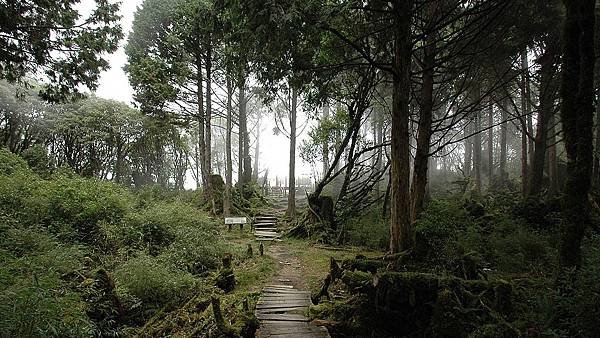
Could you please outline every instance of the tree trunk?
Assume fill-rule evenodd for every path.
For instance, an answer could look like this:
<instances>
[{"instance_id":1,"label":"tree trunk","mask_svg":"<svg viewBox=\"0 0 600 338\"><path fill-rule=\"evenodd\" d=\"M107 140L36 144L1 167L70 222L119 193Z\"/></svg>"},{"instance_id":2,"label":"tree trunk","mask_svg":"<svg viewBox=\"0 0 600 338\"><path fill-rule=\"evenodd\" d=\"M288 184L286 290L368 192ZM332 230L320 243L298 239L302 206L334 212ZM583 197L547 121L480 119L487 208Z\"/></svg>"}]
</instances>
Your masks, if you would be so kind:
<instances>
[{"instance_id":1,"label":"tree trunk","mask_svg":"<svg viewBox=\"0 0 600 338\"><path fill-rule=\"evenodd\" d=\"M488 144L487 148L488 152L488 184L491 186L494 176L494 132L493 128L494 122L494 116L493 101L491 96L489 100L488 115Z\"/></svg>"},{"instance_id":2,"label":"tree trunk","mask_svg":"<svg viewBox=\"0 0 600 338\"><path fill-rule=\"evenodd\" d=\"M465 151L464 158L463 173L466 178L470 178L472 169L472 152L473 145L472 140L473 136L470 136L472 127L472 122L468 118L465 122L464 131L464 145Z\"/></svg>"},{"instance_id":3,"label":"tree trunk","mask_svg":"<svg viewBox=\"0 0 600 338\"><path fill-rule=\"evenodd\" d=\"M593 181L593 185L596 187L600 186L600 119L600 100L597 100L596 105L596 136L595 140L594 159Z\"/></svg>"},{"instance_id":4,"label":"tree trunk","mask_svg":"<svg viewBox=\"0 0 600 338\"><path fill-rule=\"evenodd\" d=\"M422 81L421 98L421 102L419 116L417 140L417 147L415 156L411 193L412 202L411 209L411 221L415 222L423 207L428 179L428 170L430 146L433 109L433 98L434 74L436 47L433 33L429 33L429 38L424 49Z\"/></svg>"},{"instance_id":5,"label":"tree trunk","mask_svg":"<svg viewBox=\"0 0 600 338\"><path fill-rule=\"evenodd\" d=\"M410 78L411 56L412 52L411 43L411 26L413 6L413 0L397 0L393 1L394 32L393 93L391 150L391 192L390 253L397 253L401 251L410 250L414 247L415 237L413 226L410 219L410 200L409 177L410 173L409 122L410 111L409 107L411 82Z\"/></svg>"},{"instance_id":6,"label":"tree trunk","mask_svg":"<svg viewBox=\"0 0 600 338\"><path fill-rule=\"evenodd\" d=\"M481 173L482 155L481 118L481 112L479 108L475 108L474 127L474 132L475 132L473 144L473 165L475 180L475 188L477 193L481 195L482 182ZM472 90L471 97L473 104L480 103L481 89L479 84L475 84Z\"/></svg>"},{"instance_id":7,"label":"tree trunk","mask_svg":"<svg viewBox=\"0 0 600 338\"><path fill-rule=\"evenodd\" d=\"M539 95L540 108L537 119L534 153L532 159L528 194L532 196L540 194L542 189L548 131L548 123L551 117L554 113L554 101L555 97L554 76L556 70L554 66L555 62L555 50L553 44L556 40L551 36L547 42L547 48L540 61L541 65L541 75Z\"/></svg>"},{"instance_id":8,"label":"tree trunk","mask_svg":"<svg viewBox=\"0 0 600 338\"><path fill-rule=\"evenodd\" d=\"M595 60L594 43L595 0L562 0L566 8L566 20L564 25L562 75L560 92L562 100L561 113L567 158L567 177L562 202L562 209L565 220L563 224L560 249L560 266L563 272L573 268L578 269L581 265L581 243L585 229L589 222L590 205L588 195L590 189L593 159L594 71Z\"/></svg>"},{"instance_id":9,"label":"tree trunk","mask_svg":"<svg viewBox=\"0 0 600 338\"><path fill-rule=\"evenodd\" d=\"M252 180L255 182L258 182L259 174L259 163L260 147L260 143L261 121L261 116L259 115L257 119L256 140L255 150L254 155L254 159Z\"/></svg>"},{"instance_id":10,"label":"tree trunk","mask_svg":"<svg viewBox=\"0 0 600 338\"><path fill-rule=\"evenodd\" d=\"M527 86L528 88L528 78L526 74L528 74L528 69L527 50L526 49L521 54L522 71L521 92L521 115L520 119L521 133L521 167L522 189L522 194L525 196L528 190L528 155L527 116L529 116L529 104L527 95L528 93Z\"/></svg>"},{"instance_id":11,"label":"tree trunk","mask_svg":"<svg viewBox=\"0 0 600 338\"><path fill-rule=\"evenodd\" d=\"M246 99L245 94L245 84L246 80L244 76L241 76L239 80L238 87L238 123L239 127L238 138L238 183L240 186L246 183L245 180L244 170L245 148L244 143L245 145L247 134Z\"/></svg>"},{"instance_id":12,"label":"tree trunk","mask_svg":"<svg viewBox=\"0 0 600 338\"><path fill-rule=\"evenodd\" d=\"M230 216L231 212L231 199L232 177L232 147L231 143L232 125L232 105L233 87L232 82L229 75L226 80L227 98L227 109L226 132L226 141L225 145L226 159L225 182L224 196L223 207L223 213L224 217Z\"/></svg>"},{"instance_id":13,"label":"tree trunk","mask_svg":"<svg viewBox=\"0 0 600 338\"><path fill-rule=\"evenodd\" d=\"M198 151L199 157L202 186L205 191L207 191L209 182L208 175L205 164L206 154L205 131L204 107L202 65L202 56L198 50L196 57L197 78L196 81L197 89L198 111L197 124L198 122ZM198 46L199 51L202 47Z\"/></svg>"},{"instance_id":14,"label":"tree trunk","mask_svg":"<svg viewBox=\"0 0 600 338\"><path fill-rule=\"evenodd\" d=\"M206 104L205 127L205 154L204 163L206 174L206 180L205 187L206 195L211 201L213 213L215 210L215 203L212 191L211 182L210 178L212 174L212 149L211 134L212 100L212 43L209 36L206 48L206 58L205 62L206 72Z\"/></svg>"},{"instance_id":15,"label":"tree trunk","mask_svg":"<svg viewBox=\"0 0 600 338\"><path fill-rule=\"evenodd\" d=\"M295 166L296 144L296 128L297 106L298 93L296 88L292 86L291 91L292 91L290 115L290 147L289 170L289 178L288 185L289 189L287 215L291 217L295 217L295 189Z\"/></svg>"},{"instance_id":16,"label":"tree trunk","mask_svg":"<svg viewBox=\"0 0 600 338\"><path fill-rule=\"evenodd\" d=\"M553 196L557 195L559 191L558 174L557 156L556 137L556 120L554 110L549 118L548 125L548 166L548 173L550 184L549 192L549 196Z\"/></svg>"},{"instance_id":17,"label":"tree trunk","mask_svg":"<svg viewBox=\"0 0 600 338\"><path fill-rule=\"evenodd\" d=\"M507 143L508 121L508 114L507 110L508 108L506 103L506 99L502 99L502 110L501 114L502 122L501 126L500 147L500 153L499 174L501 183L505 185L507 178L508 180L508 175L506 166L507 160Z\"/></svg>"},{"instance_id":18,"label":"tree trunk","mask_svg":"<svg viewBox=\"0 0 600 338\"><path fill-rule=\"evenodd\" d=\"M323 178L326 176L329 168L329 143L327 138L325 138L324 137L322 146L323 164L323 170L322 172ZM329 119L329 105L330 104L326 103L323 109L323 121L328 121Z\"/></svg>"}]
</instances>

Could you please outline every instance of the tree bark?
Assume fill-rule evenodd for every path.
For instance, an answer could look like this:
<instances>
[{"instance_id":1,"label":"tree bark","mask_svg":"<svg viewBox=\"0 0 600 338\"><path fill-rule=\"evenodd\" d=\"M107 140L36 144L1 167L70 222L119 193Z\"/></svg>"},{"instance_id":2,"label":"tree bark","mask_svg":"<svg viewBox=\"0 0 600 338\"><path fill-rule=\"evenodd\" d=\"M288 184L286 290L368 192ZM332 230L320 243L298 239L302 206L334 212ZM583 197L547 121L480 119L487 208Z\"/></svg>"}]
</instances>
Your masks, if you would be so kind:
<instances>
[{"instance_id":1,"label":"tree bark","mask_svg":"<svg viewBox=\"0 0 600 338\"><path fill-rule=\"evenodd\" d=\"M592 179L594 187L600 186L600 120L599 122L600 116L600 100L597 100L596 105L596 134L595 139L594 160L593 179Z\"/></svg>"},{"instance_id":2,"label":"tree bark","mask_svg":"<svg viewBox=\"0 0 600 338\"><path fill-rule=\"evenodd\" d=\"M254 159L252 180L255 182L258 182L259 174L259 163L260 147L260 143L261 121L261 116L259 115L257 119L256 137L256 141L254 155Z\"/></svg>"},{"instance_id":3,"label":"tree bark","mask_svg":"<svg viewBox=\"0 0 600 338\"><path fill-rule=\"evenodd\" d=\"M474 125L474 132L475 132L473 144L473 167L475 179L475 188L477 193L481 195L482 187L481 169L482 159L482 142L481 131L482 127L481 122L481 111L479 108L475 108ZM471 96L473 104L480 102L481 90L480 85L476 83L472 89Z\"/></svg>"},{"instance_id":4,"label":"tree bark","mask_svg":"<svg viewBox=\"0 0 600 338\"><path fill-rule=\"evenodd\" d=\"M231 145L232 125L232 106L233 86L230 77L227 77L226 81L227 97L227 109L226 132L226 142L225 146L226 158L225 183L224 199L223 204L223 213L224 217L230 216L231 212L231 199L232 177L232 149Z\"/></svg>"},{"instance_id":5,"label":"tree bark","mask_svg":"<svg viewBox=\"0 0 600 338\"><path fill-rule=\"evenodd\" d=\"M521 115L520 119L521 133L521 169L522 189L522 193L525 197L528 191L528 139L527 132L528 128L527 123L527 117L530 113L529 108L529 104L527 95L528 93L527 86L528 88L528 78L526 74L528 74L528 70L527 49L521 53L522 78L521 83Z\"/></svg>"},{"instance_id":6,"label":"tree bark","mask_svg":"<svg viewBox=\"0 0 600 338\"><path fill-rule=\"evenodd\" d=\"M211 130L212 108L212 48L210 40L209 41L206 52L206 101L205 130L206 154L205 163L207 174L210 176L212 173L212 134Z\"/></svg>"},{"instance_id":7,"label":"tree bark","mask_svg":"<svg viewBox=\"0 0 600 338\"><path fill-rule=\"evenodd\" d=\"M433 100L434 72L436 52L435 42L433 32L430 32L424 49L422 78L421 99L417 136L417 146L414 163L413 176L411 188L411 221L415 222L423 207L428 179L428 172L429 158L433 112ZM429 19L433 21L433 17Z\"/></svg>"},{"instance_id":8,"label":"tree bark","mask_svg":"<svg viewBox=\"0 0 600 338\"><path fill-rule=\"evenodd\" d=\"M201 46L197 46L198 49L196 57L197 78L196 81L197 89L198 111L197 124L198 122L198 153L199 157L202 186L205 191L208 190L208 182L209 184L208 176L205 165L206 152L205 133L204 105L203 88L202 63Z\"/></svg>"},{"instance_id":9,"label":"tree bark","mask_svg":"<svg viewBox=\"0 0 600 338\"><path fill-rule=\"evenodd\" d=\"M539 96L540 107L537 119L534 153L532 158L528 196L538 195L542 190L548 132L548 123L551 117L554 113L554 102L556 91L554 85L554 74L556 73L555 64L555 49L553 45L557 40L551 36L547 42L547 47L540 60L541 68L540 72L541 74Z\"/></svg>"},{"instance_id":10,"label":"tree bark","mask_svg":"<svg viewBox=\"0 0 600 338\"><path fill-rule=\"evenodd\" d=\"M238 140L238 183L240 186L248 182L245 181L246 176L244 172L244 163L246 156L245 151L246 149L245 144L246 144L247 132L246 99L245 92L245 86L246 78L243 76L241 76L238 83L238 123L239 127Z\"/></svg>"},{"instance_id":11,"label":"tree bark","mask_svg":"<svg viewBox=\"0 0 600 338\"><path fill-rule=\"evenodd\" d=\"M291 91L291 98L290 121L290 145L289 172L288 189L289 187L288 202L287 215L291 217L295 217L296 210L295 205L295 165L296 143L296 128L297 106L298 93L296 88L292 86Z\"/></svg>"},{"instance_id":12,"label":"tree bark","mask_svg":"<svg viewBox=\"0 0 600 338\"><path fill-rule=\"evenodd\" d=\"M409 107L411 82L410 81L410 74L412 47L411 40L411 25L413 13L413 0L394 0L393 5L394 29L393 92L392 121L391 154L391 192L390 247L390 253L397 253L401 251L410 250L414 247L415 239L414 229L410 219L410 200L409 177L410 173L409 122L410 111Z\"/></svg>"},{"instance_id":13,"label":"tree bark","mask_svg":"<svg viewBox=\"0 0 600 338\"><path fill-rule=\"evenodd\" d=\"M561 114L567 158L567 177L562 200L562 208L564 220L561 239L559 264L563 272L568 271L573 268L578 269L581 265L581 243L585 229L589 223L590 202L588 198L591 182L593 157L594 71L595 59L594 44L595 0L563 0L566 10L566 20L564 24L562 74L560 93L562 100Z\"/></svg>"},{"instance_id":14,"label":"tree bark","mask_svg":"<svg viewBox=\"0 0 600 338\"><path fill-rule=\"evenodd\" d=\"M464 131L464 137L465 135L464 144L465 151L464 158L463 173L466 178L470 178L472 173L472 157L473 149L472 136L470 136L472 127L472 122L468 118L465 122Z\"/></svg>"},{"instance_id":15,"label":"tree bark","mask_svg":"<svg viewBox=\"0 0 600 338\"><path fill-rule=\"evenodd\" d=\"M322 174L323 178L326 176L329 169L329 143L327 138L323 139L322 149L323 165L323 169ZM327 102L324 106L323 111L323 121L328 121L329 119L329 105Z\"/></svg>"},{"instance_id":16,"label":"tree bark","mask_svg":"<svg viewBox=\"0 0 600 338\"><path fill-rule=\"evenodd\" d=\"M492 183L494 176L494 127L493 129L494 121L494 116L493 101L491 96L489 100L488 113L488 143L487 147L488 153L488 180L490 187Z\"/></svg>"},{"instance_id":17,"label":"tree bark","mask_svg":"<svg viewBox=\"0 0 600 338\"><path fill-rule=\"evenodd\" d=\"M501 109L502 109L501 115L502 121L501 127L500 144L500 156L499 171L500 183L505 184L508 178L508 175L506 167L507 159L507 148L508 116L507 108L506 99L502 99L502 105Z\"/></svg>"}]
</instances>

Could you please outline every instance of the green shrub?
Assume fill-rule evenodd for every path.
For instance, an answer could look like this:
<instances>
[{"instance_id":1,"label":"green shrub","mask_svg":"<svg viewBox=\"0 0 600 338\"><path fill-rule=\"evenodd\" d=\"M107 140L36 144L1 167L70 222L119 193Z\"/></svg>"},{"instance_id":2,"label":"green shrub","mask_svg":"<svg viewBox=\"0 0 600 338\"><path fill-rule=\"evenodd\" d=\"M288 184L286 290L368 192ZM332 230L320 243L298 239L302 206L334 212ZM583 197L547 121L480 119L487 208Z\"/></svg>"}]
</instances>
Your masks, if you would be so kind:
<instances>
[{"instance_id":1,"label":"green shrub","mask_svg":"<svg viewBox=\"0 0 600 338\"><path fill-rule=\"evenodd\" d=\"M35 145L32 147L27 149L23 152L21 156L27 163L32 170L42 177L47 178L50 174L51 167L50 160L48 156L47 149L42 145Z\"/></svg>"},{"instance_id":2,"label":"green shrub","mask_svg":"<svg viewBox=\"0 0 600 338\"><path fill-rule=\"evenodd\" d=\"M91 325L85 313L86 305L77 292L73 290L71 280L73 273L82 267L83 254L79 247L61 245L52 236L37 228L7 228L0 239L0 291L0 336L5 337L17 336L22 337L67 336L90 336Z\"/></svg>"},{"instance_id":3,"label":"green shrub","mask_svg":"<svg viewBox=\"0 0 600 338\"><path fill-rule=\"evenodd\" d=\"M64 238L70 238L74 235L76 239L88 244L100 245L102 237L101 230L102 223L119 223L131 209L130 196L125 190L115 184L94 179L72 178L60 177L49 182L45 194L48 200L48 207L45 222L53 232Z\"/></svg>"},{"instance_id":4,"label":"green shrub","mask_svg":"<svg viewBox=\"0 0 600 338\"><path fill-rule=\"evenodd\" d=\"M32 172L28 166L26 161L22 158L17 155L12 153L6 149L0 147L0 175L11 175L15 173L28 173Z\"/></svg>"},{"instance_id":5,"label":"green shrub","mask_svg":"<svg viewBox=\"0 0 600 338\"><path fill-rule=\"evenodd\" d=\"M220 261L224 251L224 246L219 233L218 225L211 220L206 213L184 204L171 204L154 208L154 214L165 221L169 222L174 239L167 249L160 255L160 259L168 262L181 269L195 274L199 274L216 268L220 265Z\"/></svg>"},{"instance_id":6,"label":"green shrub","mask_svg":"<svg viewBox=\"0 0 600 338\"><path fill-rule=\"evenodd\" d=\"M140 301L145 309L156 309L166 305L176 305L193 294L195 285L197 281L192 275L176 268L163 263L156 258L141 254L143 255L131 259L118 268L114 273L117 284L117 289L122 299L131 299L131 297Z\"/></svg>"},{"instance_id":7,"label":"green shrub","mask_svg":"<svg viewBox=\"0 0 600 338\"><path fill-rule=\"evenodd\" d=\"M60 278L59 274L51 273L43 275L24 276L3 290L0 294L0 337L46 337L50 336L71 337L77 337L90 336L91 330L91 325L85 313L86 306L77 293L70 290Z\"/></svg>"},{"instance_id":8,"label":"green shrub","mask_svg":"<svg viewBox=\"0 0 600 338\"><path fill-rule=\"evenodd\" d=\"M566 306L569 322L563 323L563 327L567 328L571 336L590 337L600 337L600 322L597 317L600 312L600 285L598 282L600 279L600 235L596 235L585 241L583 253L583 264L578 277L568 298L564 297L558 301L562 306Z\"/></svg>"},{"instance_id":9,"label":"green shrub","mask_svg":"<svg viewBox=\"0 0 600 338\"><path fill-rule=\"evenodd\" d=\"M445 200L432 200L421 214L415 225L417 242L416 245L416 253L419 258L440 263L448 258L447 255L451 254L454 250L449 250L450 246L453 249L456 247L455 242L459 238L458 233L459 229L464 229L470 221L465 211L458 201L443 199ZM472 250L467 249L462 252L467 252Z\"/></svg>"},{"instance_id":10,"label":"green shrub","mask_svg":"<svg viewBox=\"0 0 600 338\"><path fill-rule=\"evenodd\" d=\"M371 208L359 217L348 220L344 226L345 230L345 235L344 242L353 245L362 246L374 249L381 249L386 248L389 244L389 225L388 220L381 218L381 210L378 208Z\"/></svg>"}]
</instances>

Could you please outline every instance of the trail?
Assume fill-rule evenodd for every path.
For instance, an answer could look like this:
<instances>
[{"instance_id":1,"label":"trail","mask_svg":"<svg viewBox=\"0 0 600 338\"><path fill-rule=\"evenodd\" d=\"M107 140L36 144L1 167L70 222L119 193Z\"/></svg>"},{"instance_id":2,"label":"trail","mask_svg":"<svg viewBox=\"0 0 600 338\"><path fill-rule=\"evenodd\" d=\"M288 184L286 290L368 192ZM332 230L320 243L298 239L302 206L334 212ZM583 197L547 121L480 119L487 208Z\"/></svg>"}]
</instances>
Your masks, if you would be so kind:
<instances>
[{"instance_id":1,"label":"trail","mask_svg":"<svg viewBox=\"0 0 600 338\"><path fill-rule=\"evenodd\" d=\"M260 327L256 336L261 338L272 337L330 337L326 327L313 325L305 315L311 303L310 298L310 292L306 290L306 282L302 276L300 261L288 251L286 247L271 239L263 237L262 240L272 242L267 248L266 253L278 262L278 272L271 282L263 288L261 296L257 303L255 313L260 322ZM257 240L261 240L260 236L256 234ZM275 215L269 215L265 217L272 217ZM276 232L276 227L271 231Z\"/></svg>"}]
</instances>

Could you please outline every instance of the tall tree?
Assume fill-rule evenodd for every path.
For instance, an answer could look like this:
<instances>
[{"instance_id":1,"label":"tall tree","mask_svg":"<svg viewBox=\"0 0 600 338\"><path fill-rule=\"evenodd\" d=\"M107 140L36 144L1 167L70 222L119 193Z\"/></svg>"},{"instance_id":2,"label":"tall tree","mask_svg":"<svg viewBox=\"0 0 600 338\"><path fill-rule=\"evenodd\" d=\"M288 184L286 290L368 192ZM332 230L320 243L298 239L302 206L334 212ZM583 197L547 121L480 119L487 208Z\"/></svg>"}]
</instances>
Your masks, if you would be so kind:
<instances>
[{"instance_id":1,"label":"tall tree","mask_svg":"<svg viewBox=\"0 0 600 338\"><path fill-rule=\"evenodd\" d=\"M109 68L105 53L111 53L117 50L119 42L123 36L119 21L119 3L113 4L106 0L95 0L96 5L88 17L82 17L76 7L79 1L75 0L58 1L3 1L0 6L0 78L10 82L23 81L26 76L43 73L49 81L41 93L46 100L59 101L80 95L81 86L95 90L101 72Z\"/></svg>"},{"instance_id":2,"label":"tall tree","mask_svg":"<svg viewBox=\"0 0 600 338\"><path fill-rule=\"evenodd\" d=\"M560 249L560 266L564 269L577 268L581 267L581 243L586 227L589 223L590 204L588 194L590 189L593 157L594 76L595 56L594 40L595 10L596 0L563 0L566 10L566 16L563 33L563 46L562 75L560 89L560 95L562 100L561 113L567 158L567 175L562 202L562 209L565 221L563 225Z\"/></svg>"},{"instance_id":3,"label":"tall tree","mask_svg":"<svg viewBox=\"0 0 600 338\"><path fill-rule=\"evenodd\" d=\"M548 129L548 125L554 113L554 105L556 94L556 76L557 72L556 63L558 56L558 49L556 35L549 35L546 44L544 52L538 61L541 67L540 71L541 75L539 93L539 99L540 105L537 120L536 132L534 142L534 152L532 158L529 184L528 189L528 195L536 195L540 193L542 189L546 155L547 151Z\"/></svg>"}]
</instances>

